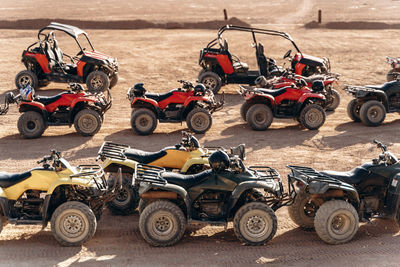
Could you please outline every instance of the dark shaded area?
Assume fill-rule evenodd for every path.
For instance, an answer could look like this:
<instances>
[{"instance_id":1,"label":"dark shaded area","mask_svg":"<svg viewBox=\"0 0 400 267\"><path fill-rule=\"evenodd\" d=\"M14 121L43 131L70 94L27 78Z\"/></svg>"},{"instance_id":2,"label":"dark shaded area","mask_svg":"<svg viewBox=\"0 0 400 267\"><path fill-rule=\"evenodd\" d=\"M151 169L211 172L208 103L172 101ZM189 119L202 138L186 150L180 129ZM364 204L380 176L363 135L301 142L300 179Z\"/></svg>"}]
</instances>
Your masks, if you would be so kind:
<instances>
[{"instance_id":1,"label":"dark shaded area","mask_svg":"<svg viewBox=\"0 0 400 267\"><path fill-rule=\"evenodd\" d=\"M363 29L368 30L389 29L400 29L400 24L398 23L391 24L391 23L376 22L358 21L354 21L344 22L340 21L336 22L331 22L320 24L319 23L315 21L311 21L311 22L305 24L304 27L308 29L322 28L323 29L358 29L362 30Z\"/></svg>"},{"instance_id":2,"label":"dark shaded area","mask_svg":"<svg viewBox=\"0 0 400 267\"><path fill-rule=\"evenodd\" d=\"M216 20L200 22L176 22L156 23L144 20L130 20L108 21L75 20L63 19L38 19L8 20L0 20L0 29L39 29L51 23L49 22L55 22L73 25L80 28L87 29L146 29L150 28L171 29L218 29L224 25L231 24L250 27L251 25L235 17L233 17L228 20Z\"/></svg>"}]
</instances>

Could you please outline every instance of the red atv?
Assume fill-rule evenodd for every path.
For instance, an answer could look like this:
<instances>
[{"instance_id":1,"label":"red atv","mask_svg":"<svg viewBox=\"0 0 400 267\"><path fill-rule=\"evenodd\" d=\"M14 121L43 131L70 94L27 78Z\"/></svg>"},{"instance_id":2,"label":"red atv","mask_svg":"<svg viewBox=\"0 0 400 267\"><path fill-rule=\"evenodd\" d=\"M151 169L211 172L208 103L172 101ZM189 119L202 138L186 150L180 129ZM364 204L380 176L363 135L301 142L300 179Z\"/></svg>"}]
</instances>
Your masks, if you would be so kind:
<instances>
[{"instance_id":1,"label":"red atv","mask_svg":"<svg viewBox=\"0 0 400 267\"><path fill-rule=\"evenodd\" d=\"M6 96L6 106L0 110L0 114L3 115L7 113L9 103L17 103L19 110L22 114L19 119L17 124L19 132L26 138L37 138L41 136L48 126L60 126L67 125L71 126L73 123L77 132L84 136L92 136L98 132L104 119L104 113L111 107L112 101L111 96L108 90L106 95L102 93L94 94L90 94L83 91L82 85L78 84L70 84L70 90L61 93L54 96L47 97L34 95L34 89L28 85L21 89L19 95L15 96L10 92Z\"/></svg>"},{"instance_id":2,"label":"red atv","mask_svg":"<svg viewBox=\"0 0 400 267\"><path fill-rule=\"evenodd\" d=\"M39 30L38 35L38 41L28 47L22 54L22 62L27 69L16 74L15 83L18 89L30 84L35 89L46 86L51 82L70 83L70 82L79 83L86 83L88 90L94 92L100 92L113 87L117 84L118 78L118 64L116 59L96 51L93 46L86 32L76 27L52 22L51 24ZM74 38L79 48L79 52L73 57L62 52L55 37L54 31L62 32ZM70 64L64 61L68 57ZM85 51L88 47L90 51Z\"/></svg>"},{"instance_id":3,"label":"red atv","mask_svg":"<svg viewBox=\"0 0 400 267\"><path fill-rule=\"evenodd\" d=\"M256 88L257 87L273 89L279 89L283 87L289 86L293 83L298 83L299 80L302 79L307 82L307 87L312 88L313 82L319 80L323 82L325 90L322 91L322 92L326 98L326 102L325 109L328 111L333 111L339 106L340 102L340 96L337 90L332 88L334 83L338 84L338 80L339 74L315 74L311 76L307 77L291 73L290 71L283 71L282 76L273 78L267 80L264 76L259 76L255 81Z\"/></svg>"},{"instance_id":4,"label":"red atv","mask_svg":"<svg viewBox=\"0 0 400 267\"><path fill-rule=\"evenodd\" d=\"M198 76L198 81L214 92L217 93L222 85L233 83L254 85L255 79L261 75L270 78L276 76L280 76L283 69L277 66L274 59L266 57L264 53L264 47L262 43L258 43L256 38L259 34L266 35L278 36L283 38L289 40L297 51L296 55L292 58L290 49L283 57L283 59L288 58L291 62L292 72L304 76L309 76L316 73L326 73L330 71L330 63L328 59L310 56L302 53L290 35L284 32L238 26L227 25L219 29L216 39L212 40L206 47L200 51L199 63L202 68ZM256 50L255 52L258 66L258 70L249 70L248 64L243 62L236 56L230 53L227 40L222 41L222 34L228 30L240 31L252 33L252 45Z\"/></svg>"},{"instance_id":5,"label":"red atv","mask_svg":"<svg viewBox=\"0 0 400 267\"><path fill-rule=\"evenodd\" d=\"M242 105L240 110L242 118L251 126L253 130L265 130L272 124L273 117L282 118L295 118L306 128L312 130L320 128L324 124L326 116L324 109L326 104L326 97L322 94L324 86L322 81L314 81L311 89L304 80L300 80L296 85L287 86L279 89L270 89L256 88L240 86L241 90L240 93L244 96L245 101Z\"/></svg>"},{"instance_id":6,"label":"red atv","mask_svg":"<svg viewBox=\"0 0 400 267\"><path fill-rule=\"evenodd\" d=\"M179 80L178 82L183 83L182 88L175 89L165 94L146 93L146 89L143 87L143 83L139 83L128 90L128 98L131 102L132 111L131 120L132 129L137 133L141 135L149 135L154 131L157 125L157 121L162 122L176 122L180 123L185 120L189 129L195 133L200 134L204 133L209 130L212 124L212 119L211 114L216 111L222 108L223 104L223 100L220 102L216 102L214 95L211 91L206 89L204 85L200 84L194 86L191 82Z\"/></svg>"}]
</instances>

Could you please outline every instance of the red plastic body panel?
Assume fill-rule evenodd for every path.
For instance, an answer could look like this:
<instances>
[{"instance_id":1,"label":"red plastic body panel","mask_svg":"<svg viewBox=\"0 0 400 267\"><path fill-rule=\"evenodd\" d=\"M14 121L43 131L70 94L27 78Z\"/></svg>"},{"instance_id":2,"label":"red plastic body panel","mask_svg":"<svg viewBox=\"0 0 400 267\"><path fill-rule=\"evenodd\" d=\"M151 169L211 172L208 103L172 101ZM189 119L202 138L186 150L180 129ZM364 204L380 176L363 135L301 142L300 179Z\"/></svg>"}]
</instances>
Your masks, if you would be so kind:
<instances>
[{"instance_id":1,"label":"red plastic body panel","mask_svg":"<svg viewBox=\"0 0 400 267\"><path fill-rule=\"evenodd\" d=\"M228 55L222 55L220 54L216 56L216 58L218 62L223 70L225 74L232 74L234 71L232 64L232 63L229 59Z\"/></svg>"},{"instance_id":2,"label":"red plastic body panel","mask_svg":"<svg viewBox=\"0 0 400 267\"><path fill-rule=\"evenodd\" d=\"M77 72L78 76L82 77L83 75L83 68L86 64L86 62L80 61L78 61L77 64Z\"/></svg>"},{"instance_id":3,"label":"red plastic body panel","mask_svg":"<svg viewBox=\"0 0 400 267\"><path fill-rule=\"evenodd\" d=\"M45 73L49 73L52 71L49 68L49 63L47 58L46 55L42 54L39 54L27 52L25 55L29 53L32 54L34 54L37 62L38 62L44 72Z\"/></svg>"},{"instance_id":4,"label":"red plastic body panel","mask_svg":"<svg viewBox=\"0 0 400 267\"><path fill-rule=\"evenodd\" d=\"M36 107L42 110L46 110L45 106L42 104L38 102L21 102L18 106L19 110L20 109L25 106L29 107L30 106Z\"/></svg>"},{"instance_id":5,"label":"red plastic body panel","mask_svg":"<svg viewBox=\"0 0 400 267\"><path fill-rule=\"evenodd\" d=\"M324 100L327 99L322 94L314 93L307 93L303 94L299 99L298 102L303 103L306 99L311 98L316 98Z\"/></svg>"},{"instance_id":6,"label":"red plastic body panel","mask_svg":"<svg viewBox=\"0 0 400 267\"><path fill-rule=\"evenodd\" d=\"M132 109L134 107L135 103L140 101L141 102L145 102L150 104L156 107L159 107L159 105L155 100L147 98L139 97L135 97L132 102L131 105Z\"/></svg>"},{"instance_id":7,"label":"red plastic body panel","mask_svg":"<svg viewBox=\"0 0 400 267\"><path fill-rule=\"evenodd\" d=\"M189 105L191 102L196 101L208 101L210 100L206 98L201 96L193 96L188 98L187 98L185 102L184 101L184 105L185 107Z\"/></svg>"},{"instance_id":8,"label":"red plastic body panel","mask_svg":"<svg viewBox=\"0 0 400 267\"><path fill-rule=\"evenodd\" d=\"M74 108L76 104L77 104L81 102L97 102L97 99L94 97L80 97L73 99L73 101L71 103L71 108Z\"/></svg>"}]
</instances>

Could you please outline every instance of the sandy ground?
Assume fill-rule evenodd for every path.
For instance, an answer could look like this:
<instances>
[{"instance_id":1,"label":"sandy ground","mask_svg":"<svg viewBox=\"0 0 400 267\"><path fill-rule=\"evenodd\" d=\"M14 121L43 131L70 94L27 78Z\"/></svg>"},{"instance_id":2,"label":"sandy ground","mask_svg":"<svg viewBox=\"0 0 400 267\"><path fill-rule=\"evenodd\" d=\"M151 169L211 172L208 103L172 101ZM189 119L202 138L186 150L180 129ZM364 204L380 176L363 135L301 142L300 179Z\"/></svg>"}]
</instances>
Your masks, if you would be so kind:
<instances>
[{"instance_id":1,"label":"sandy ground","mask_svg":"<svg viewBox=\"0 0 400 267\"><path fill-rule=\"evenodd\" d=\"M230 225L227 232L221 227L207 227L187 233L181 242L170 248L153 248L143 241L138 230L138 214L125 217L113 216L106 211L92 240L81 248L60 248L47 227L43 232L39 227L6 226L0 236L0 265L22 266L79 265L85 266L110 265L197 265L201 266L226 265L247 265L266 264L292 266L319 266L323 265L362 266L367 265L396 266L400 257L398 253L399 229L393 221L376 220L371 224L362 224L353 241L344 245L330 246L323 243L314 232L305 232L296 227L289 217L285 207L278 211L278 231L274 239L264 247L246 247L238 242ZM185 124L160 124L153 135L144 137L135 135L130 128L130 104L125 98L126 90L136 82L144 82L149 91L164 92L178 86L177 79L195 79L199 70L198 53L215 35L215 31L197 30L161 30L109 31L92 30L88 31L97 50L110 54L118 58L120 65L120 81L112 91L114 102L99 133L91 138L79 136L72 127L50 127L41 139L23 140L18 133L16 125L19 114L14 105L6 116L0 117L0 171L18 172L35 167L35 162L51 149L55 148L63 152L64 156L74 164L93 163L99 146L105 140L128 144L135 148L153 151L180 141L180 130L187 129ZM389 148L396 153L400 150L400 138L398 134L400 123L399 114L389 114L383 125L377 128L370 128L351 122L346 113L346 106L350 99L341 89L342 102L336 112L328 114L325 125L317 131L303 130L294 120L275 120L269 130L262 132L253 131L240 119L239 110L242 100L235 92L237 85L223 87L227 95L224 109L213 114L213 127L204 135L197 135L203 145L235 146L245 142L247 149L247 165L262 164L276 168L280 172L286 186L287 164L305 165L320 169L348 170L377 156L379 152L371 143L374 138L393 145ZM306 30L294 25L270 25L266 27L290 32L303 52L317 56L328 56L332 63L332 71L341 73L339 89L345 84L357 85L383 83L389 67L384 61L386 55L400 55L392 39L398 32L393 30L370 31ZM19 58L24 48L35 41L36 31L22 31L0 30L0 104L5 92L14 89L14 75L23 68ZM254 49L250 45L250 36L231 34L229 41L231 51L255 69ZM290 44L281 39L264 39L266 55L279 59L289 49ZM52 95L66 89L66 84L52 84L36 93L46 95ZM7 14L10 19L20 13L13 1L5 0L9 11L0 11L0 15ZM65 41L59 44L66 51L74 51L73 43ZM308 13L317 7L313 5L303 7ZM39 0L38 5L44 6L45 1ZM256 13L253 20L262 19ZM385 1L398 6L396 1ZM129 16L127 11L120 16Z\"/></svg>"}]
</instances>

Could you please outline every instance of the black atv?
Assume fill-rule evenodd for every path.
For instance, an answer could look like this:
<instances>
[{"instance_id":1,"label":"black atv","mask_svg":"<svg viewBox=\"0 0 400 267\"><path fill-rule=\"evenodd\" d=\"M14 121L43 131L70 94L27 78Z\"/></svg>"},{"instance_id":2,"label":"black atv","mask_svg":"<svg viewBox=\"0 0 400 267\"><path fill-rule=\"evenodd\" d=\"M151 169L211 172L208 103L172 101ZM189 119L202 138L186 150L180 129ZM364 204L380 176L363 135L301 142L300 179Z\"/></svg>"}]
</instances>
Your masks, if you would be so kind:
<instances>
[{"instance_id":1,"label":"black atv","mask_svg":"<svg viewBox=\"0 0 400 267\"><path fill-rule=\"evenodd\" d=\"M348 93L353 95L354 99L349 102L347 110L348 115L353 121L358 122L362 121L366 126L379 126L384 120L387 114L385 113L400 112L400 80L394 80L396 81L387 82L381 85L354 86L350 85L345 86L344 90Z\"/></svg>"},{"instance_id":2,"label":"black atv","mask_svg":"<svg viewBox=\"0 0 400 267\"><path fill-rule=\"evenodd\" d=\"M293 204L289 208L289 215L295 223L304 228L310 228L314 227L319 237L328 244L340 244L350 241L357 232L359 225L359 221L367 221L377 216L392 219L399 223L400 219L400 175L400 163L396 156L387 150L386 146L374 139L374 143L383 150L378 158L355 168L347 172L326 171L320 172L308 167L288 166L292 172L288 176L289 183L294 186L297 193Z\"/></svg>"},{"instance_id":3,"label":"black atv","mask_svg":"<svg viewBox=\"0 0 400 267\"><path fill-rule=\"evenodd\" d=\"M238 157L230 158L225 152L216 151L208 158L212 169L193 175L184 175L166 171L162 168L145 165L139 165L137 171L134 175L135 183L140 186L139 191L140 196L144 203L144 208L140 215L139 222L140 232L145 241L154 246L169 246L175 244L182 238L188 223L219 225L227 227L229 221L233 222L234 231L239 240L249 245L262 245L272 239L277 229L277 219L274 212L280 207L291 203L290 193L284 194L281 180L279 174L273 169L267 166L246 168ZM222 161L216 163L215 158L224 157Z\"/></svg>"}]
</instances>

